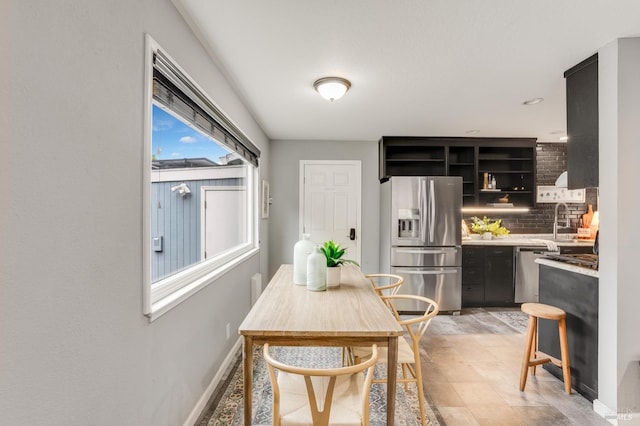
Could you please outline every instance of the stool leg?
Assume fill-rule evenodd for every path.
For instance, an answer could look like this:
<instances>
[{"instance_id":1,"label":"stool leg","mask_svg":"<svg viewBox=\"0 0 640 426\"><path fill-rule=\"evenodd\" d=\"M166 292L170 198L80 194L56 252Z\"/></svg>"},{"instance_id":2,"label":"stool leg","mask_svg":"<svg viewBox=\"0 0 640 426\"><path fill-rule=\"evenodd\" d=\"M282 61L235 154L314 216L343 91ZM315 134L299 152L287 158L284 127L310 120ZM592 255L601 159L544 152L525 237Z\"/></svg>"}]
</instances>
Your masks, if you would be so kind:
<instances>
[{"instance_id":1,"label":"stool leg","mask_svg":"<svg viewBox=\"0 0 640 426\"><path fill-rule=\"evenodd\" d=\"M533 354L532 358L535 359L537 358L538 346L538 339L537 330L538 318L534 316L535 323L533 332L532 347L532 354ZM533 376L537 375L536 374L536 365L532 365L530 368L530 374Z\"/></svg>"},{"instance_id":2,"label":"stool leg","mask_svg":"<svg viewBox=\"0 0 640 426\"><path fill-rule=\"evenodd\" d=\"M571 394L571 383L570 364L567 339L566 322L565 318L561 318L558 322L559 326L559 332L561 355L562 368L563 372L564 385L566 393Z\"/></svg>"},{"instance_id":3,"label":"stool leg","mask_svg":"<svg viewBox=\"0 0 640 426\"><path fill-rule=\"evenodd\" d=\"M531 350L533 344L533 340L537 323L536 318L530 315L529 320L527 334L525 345L525 350L523 358L520 381L520 391L524 391L526 383L527 377L527 371L530 365Z\"/></svg>"}]
</instances>

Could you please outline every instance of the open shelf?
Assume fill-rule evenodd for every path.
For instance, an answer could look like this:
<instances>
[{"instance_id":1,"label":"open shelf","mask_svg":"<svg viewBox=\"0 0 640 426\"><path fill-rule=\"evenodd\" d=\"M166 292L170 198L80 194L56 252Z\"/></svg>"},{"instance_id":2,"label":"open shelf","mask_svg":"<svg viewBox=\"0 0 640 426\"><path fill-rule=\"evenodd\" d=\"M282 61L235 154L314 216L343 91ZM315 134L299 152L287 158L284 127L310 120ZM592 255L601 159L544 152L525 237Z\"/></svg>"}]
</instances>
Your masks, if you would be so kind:
<instances>
[{"instance_id":1,"label":"open shelf","mask_svg":"<svg viewBox=\"0 0 640 426\"><path fill-rule=\"evenodd\" d=\"M461 176L463 180L463 205L467 207L474 206L484 206L495 199L508 194L516 207L533 207L535 203L535 142L535 138L475 138L453 137L382 137L379 143L379 180L383 182L393 176ZM485 172L496 178L497 186L502 190L498 192L481 191ZM512 190L524 187L524 190Z\"/></svg>"}]
</instances>

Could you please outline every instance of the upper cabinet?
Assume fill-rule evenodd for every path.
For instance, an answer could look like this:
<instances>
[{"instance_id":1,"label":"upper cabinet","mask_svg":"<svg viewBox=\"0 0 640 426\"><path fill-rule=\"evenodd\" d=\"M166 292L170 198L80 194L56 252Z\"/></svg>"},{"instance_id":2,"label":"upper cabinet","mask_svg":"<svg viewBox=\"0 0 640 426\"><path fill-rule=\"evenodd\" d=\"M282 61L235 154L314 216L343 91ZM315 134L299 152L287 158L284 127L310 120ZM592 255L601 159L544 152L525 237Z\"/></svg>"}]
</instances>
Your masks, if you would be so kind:
<instances>
[{"instance_id":1,"label":"upper cabinet","mask_svg":"<svg viewBox=\"0 0 640 426\"><path fill-rule=\"evenodd\" d=\"M563 73L566 80L567 126L567 156L568 188L572 189L598 186L598 123L599 119L598 112L598 57L597 53Z\"/></svg>"},{"instance_id":2,"label":"upper cabinet","mask_svg":"<svg viewBox=\"0 0 640 426\"><path fill-rule=\"evenodd\" d=\"M509 204L518 207L533 207L535 202L535 138L476 138L454 137L382 137L379 143L379 178L382 183L393 176L461 176L463 180L463 206L485 206L499 203L500 198L507 198ZM496 189L486 190L483 186L485 173L490 174L496 179Z\"/></svg>"}]
</instances>

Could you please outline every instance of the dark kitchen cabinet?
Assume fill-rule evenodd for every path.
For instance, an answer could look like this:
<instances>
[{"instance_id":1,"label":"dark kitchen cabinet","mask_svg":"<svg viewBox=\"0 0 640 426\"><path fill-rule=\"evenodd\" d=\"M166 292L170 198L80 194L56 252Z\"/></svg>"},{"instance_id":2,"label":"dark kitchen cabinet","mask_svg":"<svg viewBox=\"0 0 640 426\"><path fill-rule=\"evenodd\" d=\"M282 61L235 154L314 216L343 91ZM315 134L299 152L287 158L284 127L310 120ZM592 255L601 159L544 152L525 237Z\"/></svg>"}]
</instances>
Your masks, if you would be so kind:
<instances>
[{"instance_id":1,"label":"dark kitchen cabinet","mask_svg":"<svg viewBox=\"0 0 640 426\"><path fill-rule=\"evenodd\" d=\"M597 187L599 183L598 174L599 170L598 139L599 124L598 103L598 55L595 54L563 73L566 80L566 105L567 127L567 155L568 189L591 187Z\"/></svg>"},{"instance_id":2,"label":"dark kitchen cabinet","mask_svg":"<svg viewBox=\"0 0 640 426\"><path fill-rule=\"evenodd\" d=\"M484 305L484 257L485 252L484 247L468 246L462 246L462 307L479 307Z\"/></svg>"},{"instance_id":3,"label":"dark kitchen cabinet","mask_svg":"<svg viewBox=\"0 0 640 426\"><path fill-rule=\"evenodd\" d=\"M462 307L483 307L514 306L514 254L512 246L463 246L462 251L463 255L462 260Z\"/></svg>"},{"instance_id":4,"label":"dark kitchen cabinet","mask_svg":"<svg viewBox=\"0 0 640 426\"><path fill-rule=\"evenodd\" d=\"M520 207L525 206L530 207L534 206L536 176L535 169L535 140L525 140L505 146L487 145L478 147L478 175L479 185L477 205L483 206L488 204L497 203L497 199L508 195L509 202ZM499 192L484 191L482 187L484 172L496 178L496 184Z\"/></svg>"},{"instance_id":5,"label":"dark kitchen cabinet","mask_svg":"<svg viewBox=\"0 0 640 426\"><path fill-rule=\"evenodd\" d=\"M508 306L514 304L514 258L513 247L504 247L487 247L485 253L485 293L484 302L485 306Z\"/></svg>"},{"instance_id":6,"label":"dark kitchen cabinet","mask_svg":"<svg viewBox=\"0 0 640 426\"><path fill-rule=\"evenodd\" d=\"M392 138L384 138L380 141L379 168L380 181L385 181L391 176L446 176L446 161L445 156L446 148L444 144L440 142L430 141L429 138L413 137L396 137Z\"/></svg>"},{"instance_id":7,"label":"dark kitchen cabinet","mask_svg":"<svg viewBox=\"0 0 640 426\"><path fill-rule=\"evenodd\" d=\"M535 152L536 138L475 138L453 137L385 137L379 141L379 178L382 183L393 176L460 176L463 180L463 206L484 206L499 202L498 199L508 194L510 202L519 207L533 207L535 202ZM483 187L484 172L496 177L497 191L485 191Z\"/></svg>"}]
</instances>

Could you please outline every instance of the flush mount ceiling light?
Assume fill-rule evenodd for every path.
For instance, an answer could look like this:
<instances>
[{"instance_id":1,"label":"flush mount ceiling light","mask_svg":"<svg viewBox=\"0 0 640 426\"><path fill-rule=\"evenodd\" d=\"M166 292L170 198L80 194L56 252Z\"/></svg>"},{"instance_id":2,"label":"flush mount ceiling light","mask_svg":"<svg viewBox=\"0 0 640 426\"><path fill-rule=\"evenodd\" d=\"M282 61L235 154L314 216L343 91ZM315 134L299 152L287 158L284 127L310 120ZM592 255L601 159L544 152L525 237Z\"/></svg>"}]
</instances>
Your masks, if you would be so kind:
<instances>
[{"instance_id":1,"label":"flush mount ceiling light","mask_svg":"<svg viewBox=\"0 0 640 426\"><path fill-rule=\"evenodd\" d=\"M333 101L341 98L347 91L350 88L351 84L348 80L338 77L326 77L316 80L313 84L314 89L323 97L328 100Z\"/></svg>"},{"instance_id":2,"label":"flush mount ceiling light","mask_svg":"<svg viewBox=\"0 0 640 426\"><path fill-rule=\"evenodd\" d=\"M538 97L530 99L524 101L522 104L527 106L534 105L540 103L544 100L544 98Z\"/></svg>"}]
</instances>

